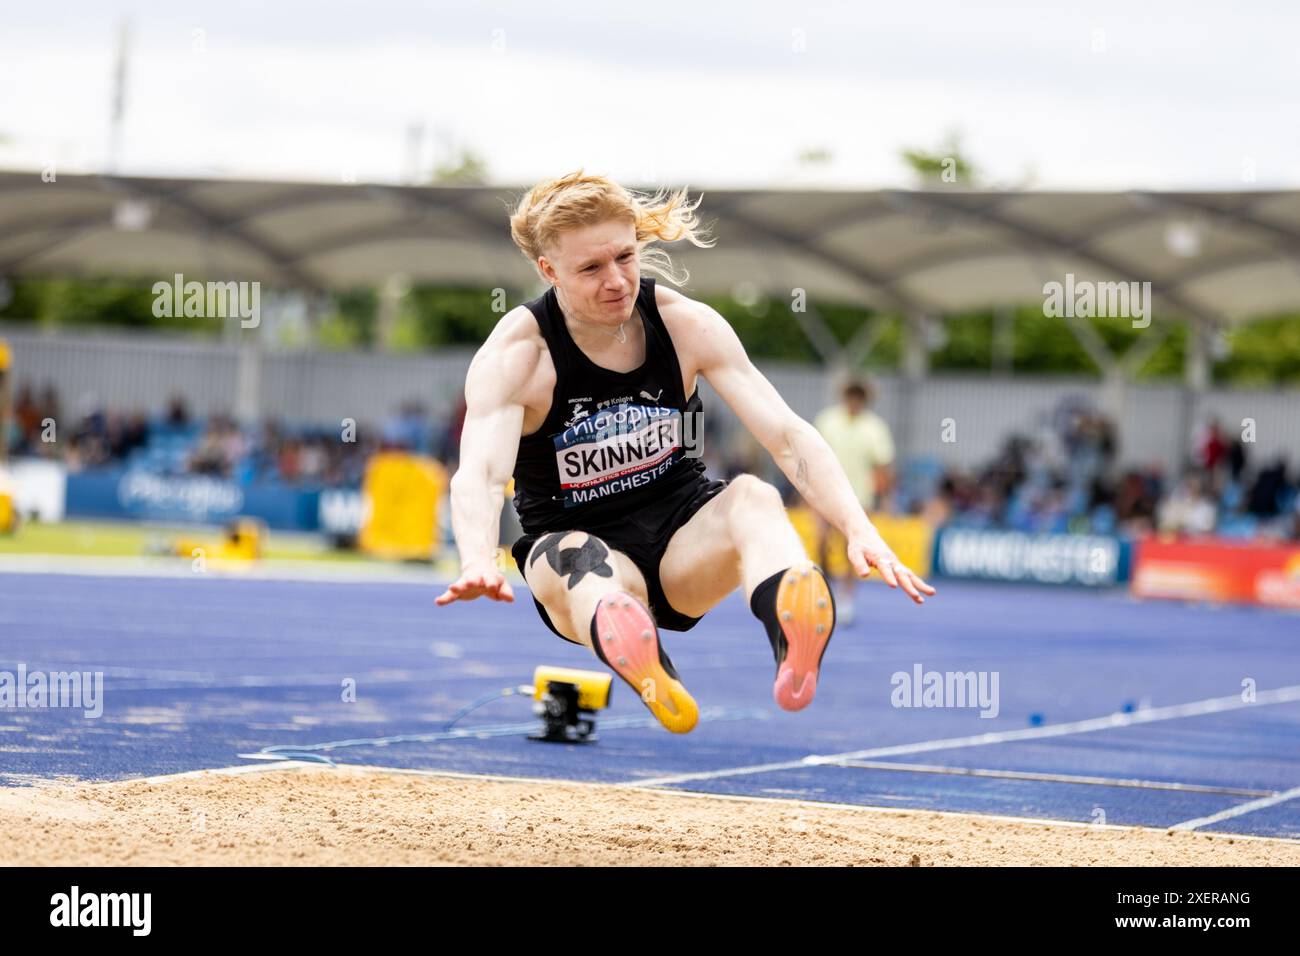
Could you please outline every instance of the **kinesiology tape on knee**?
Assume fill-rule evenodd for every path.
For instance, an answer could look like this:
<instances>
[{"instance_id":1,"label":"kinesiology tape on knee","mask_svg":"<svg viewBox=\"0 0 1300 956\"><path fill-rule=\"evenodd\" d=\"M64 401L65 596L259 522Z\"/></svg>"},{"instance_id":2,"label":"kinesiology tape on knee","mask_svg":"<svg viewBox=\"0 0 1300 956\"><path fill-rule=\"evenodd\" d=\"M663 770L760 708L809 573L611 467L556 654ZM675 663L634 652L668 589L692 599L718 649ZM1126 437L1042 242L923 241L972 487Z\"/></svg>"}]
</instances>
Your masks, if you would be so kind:
<instances>
[{"instance_id":1,"label":"kinesiology tape on knee","mask_svg":"<svg viewBox=\"0 0 1300 956\"><path fill-rule=\"evenodd\" d=\"M787 642L778 618L777 603L777 591L788 568L778 571L758 584L751 596L750 603L751 612L763 623L778 664L783 660ZM821 575L825 581L826 576L819 566L813 565L812 570ZM831 586L827 580L828 592Z\"/></svg>"}]
</instances>

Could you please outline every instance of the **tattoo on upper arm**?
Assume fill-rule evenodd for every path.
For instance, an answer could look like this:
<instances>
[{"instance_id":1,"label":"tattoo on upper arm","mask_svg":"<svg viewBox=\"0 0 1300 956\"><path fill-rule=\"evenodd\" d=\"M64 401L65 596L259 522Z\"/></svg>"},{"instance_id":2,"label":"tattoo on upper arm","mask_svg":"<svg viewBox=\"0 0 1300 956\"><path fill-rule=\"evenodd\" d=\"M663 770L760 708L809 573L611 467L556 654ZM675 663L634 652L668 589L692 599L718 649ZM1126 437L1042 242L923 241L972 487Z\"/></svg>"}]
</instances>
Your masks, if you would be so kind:
<instances>
[{"instance_id":1,"label":"tattoo on upper arm","mask_svg":"<svg viewBox=\"0 0 1300 956\"><path fill-rule=\"evenodd\" d=\"M579 547L560 548L560 541L572 532L562 531L550 533L540 540L529 563L530 568L540 555L545 555L551 568L560 576L568 575L567 588L571 591L588 572L607 578L613 576L613 570L608 561L609 550L601 540L589 534Z\"/></svg>"},{"instance_id":2,"label":"tattoo on upper arm","mask_svg":"<svg viewBox=\"0 0 1300 956\"><path fill-rule=\"evenodd\" d=\"M799 457L797 463L796 472L794 478L795 487L802 493L807 486L808 480L808 471L806 461L803 457ZM785 452L790 456L795 456L796 452L792 438L787 435L785 445Z\"/></svg>"}]
</instances>

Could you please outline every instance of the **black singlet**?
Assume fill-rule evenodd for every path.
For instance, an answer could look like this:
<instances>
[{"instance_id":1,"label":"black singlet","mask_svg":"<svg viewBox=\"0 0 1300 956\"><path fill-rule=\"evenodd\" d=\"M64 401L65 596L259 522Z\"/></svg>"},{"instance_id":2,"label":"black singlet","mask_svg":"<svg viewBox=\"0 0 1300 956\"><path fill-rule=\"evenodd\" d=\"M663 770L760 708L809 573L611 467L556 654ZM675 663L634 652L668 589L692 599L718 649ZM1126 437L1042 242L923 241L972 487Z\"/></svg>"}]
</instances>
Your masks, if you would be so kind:
<instances>
[{"instance_id":1,"label":"black singlet","mask_svg":"<svg viewBox=\"0 0 1300 956\"><path fill-rule=\"evenodd\" d=\"M655 279L642 276L636 305L645 330L645 363L625 374L598 366L579 349L568 331L553 288L525 304L537 319L557 374L550 410L540 429L520 439L515 469L515 506L526 534L608 525L664 495L701 480L706 467L698 452L703 418L698 386L687 400L677 355L655 301ZM686 445L695 446L696 456L687 457Z\"/></svg>"}]
</instances>

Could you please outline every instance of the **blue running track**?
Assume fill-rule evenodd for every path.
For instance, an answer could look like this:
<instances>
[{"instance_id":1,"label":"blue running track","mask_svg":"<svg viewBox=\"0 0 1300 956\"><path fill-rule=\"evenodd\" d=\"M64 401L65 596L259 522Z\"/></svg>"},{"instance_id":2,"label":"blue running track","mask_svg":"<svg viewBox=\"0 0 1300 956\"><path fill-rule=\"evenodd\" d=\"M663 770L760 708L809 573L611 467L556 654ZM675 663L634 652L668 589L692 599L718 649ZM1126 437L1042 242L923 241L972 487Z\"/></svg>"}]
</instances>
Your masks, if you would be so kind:
<instances>
[{"instance_id":1,"label":"blue running track","mask_svg":"<svg viewBox=\"0 0 1300 956\"><path fill-rule=\"evenodd\" d=\"M732 794L1300 838L1300 615L1269 610L1136 602L1122 594L941 582L939 596L920 608L877 584L859 588L855 625L836 629L814 704L802 713L783 713L770 697L774 666L766 637L736 593L687 633L663 632L664 643L706 716L691 735L671 735L652 722L631 689L618 680L596 744L542 745L525 739L534 717L526 697L496 699L466 716L457 728L497 728L487 735L437 736L464 704L495 690L528 683L537 663L602 668L592 655L546 631L521 585L513 605L479 601L439 609L432 602L442 585L254 580L216 577L120 577L0 573L0 672L103 671L103 714L96 719L72 708L0 708L0 785L19 785L56 778L104 781L242 764L266 748L309 748L326 742L420 735L426 739L319 750L335 763L633 784ZM979 707L897 707L891 676L922 671L997 673L997 716L981 717ZM355 681L356 701L343 700L348 679Z\"/></svg>"}]
</instances>

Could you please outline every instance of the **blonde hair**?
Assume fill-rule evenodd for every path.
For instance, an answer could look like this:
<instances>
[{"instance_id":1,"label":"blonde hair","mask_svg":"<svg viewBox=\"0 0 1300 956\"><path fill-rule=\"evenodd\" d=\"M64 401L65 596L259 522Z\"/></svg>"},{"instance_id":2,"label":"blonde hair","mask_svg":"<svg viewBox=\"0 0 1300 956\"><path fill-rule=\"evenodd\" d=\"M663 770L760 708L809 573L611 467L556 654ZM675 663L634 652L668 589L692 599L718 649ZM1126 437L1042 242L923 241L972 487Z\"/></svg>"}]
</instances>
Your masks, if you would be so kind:
<instances>
[{"instance_id":1,"label":"blonde hair","mask_svg":"<svg viewBox=\"0 0 1300 956\"><path fill-rule=\"evenodd\" d=\"M685 187L672 193L661 189L652 196L640 196L603 176L586 174L580 169L562 177L538 183L521 198L510 216L511 237L527 259L535 265L563 232L613 219L627 221L635 226L640 266L680 286L689 279L689 271L676 265L665 250L647 246L654 241L670 242L685 239L698 247L707 248L716 243L694 213L703 197L689 203Z\"/></svg>"}]
</instances>

